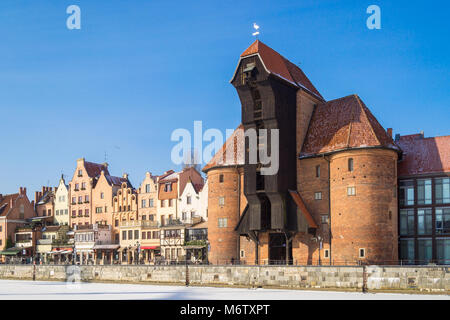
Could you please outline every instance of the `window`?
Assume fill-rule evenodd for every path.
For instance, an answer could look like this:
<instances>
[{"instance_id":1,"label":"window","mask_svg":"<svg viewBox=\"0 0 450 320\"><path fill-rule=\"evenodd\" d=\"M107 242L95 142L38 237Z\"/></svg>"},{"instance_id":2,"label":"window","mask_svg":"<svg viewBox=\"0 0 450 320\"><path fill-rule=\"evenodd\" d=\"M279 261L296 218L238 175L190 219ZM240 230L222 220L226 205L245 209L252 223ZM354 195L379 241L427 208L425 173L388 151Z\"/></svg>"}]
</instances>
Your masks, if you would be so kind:
<instances>
[{"instance_id":1,"label":"window","mask_svg":"<svg viewBox=\"0 0 450 320\"><path fill-rule=\"evenodd\" d=\"M435 191L436 203L439 204L446 204L450 203L450 178L436 178L435 181Z\"/></svg>"},{"instance_id":2,"label":"window","mask_svg":"<svg viewBox=\"0 0 450 320\"><path fill-rule=\"evenodd\" d=\"M414 230L414 210L412 209L403 209L401 210L400 211L400 219L399 224L400 222L400 235L412 235L415 233Z\"/></svg>"},{"instance_id":3,"label":"window","mask_svg":"<svg viewBox=\"0 0 450 320\"><path fill-rule=\"evenodd\" d=\"M400 193L399 197L400 199L400 204L401 206L405 206L414 205L414 184L412 180L407 180L409 181L400 181Z\"/></svg>"},{"instance_id":4,"label":"window","mask_svg":"<svg viewBox=\"0 0 450 320\"><path fill-rule=\"evenodd\" d=\"M224 178L223 174L220 174L219 177L219 183L223 183L224 182Z\"/></svg>"},{"instance_id":5,"label":"window","mask_svg":"<svg viewBox=\"0 0 450 320\"><path fill-rule=\"evenodd\" d=\"M77 184L79 183L75 184L75 191L78 191L79 189L79 184Z\"/></svg>"},{"instance_id":6,"label":"window","mask_svg":"<svg viewBox=\"0 0 450 320\"><path fill-rule=\"evenodd\" d=\"M149 199L149 207L153 207L154 205L153 199Z\"/></svg>"},{"instance_id":7,"label":"window","mask_svg":"<svg viewBox=\"0 0 450 320\"><path fill-rule=\"evenodd\" d=\"M417 213L417 217L418 221L417 220L418 228L418 234L422 235L427 234L431 234L432 232L432 214L431 209L418 209Z\"/></svg>"},{"instance_id":8,"label":"window","mask_svg":"<svg viewBox=\"0 0 450 320\"><path fill-rule=\"evenodd\" d=\"M59 215L59 210L56 210L55 213L57 215Z\"/></svg>"},{"instance_id":9,"label":"window","mask_svg":"<svg viewBox=\"0 0 450 320\"><path fill-rule=\"evenodd\" d=\"M149 219L150 221L154 221L154 215L149 215Z\"/></svg>"},{"instance_id":10,"label":"window","mask_svg":"<svg viewBox=\"0 0 450 320\"><path fill-rule=\"evenodd\" d=\"M364 248L360 248L359 251L359 258L365 258L365 249Z\"/></svg>"},{"instance_id":11,"label":"window","mask_svg":"<svg viewBox=\"0 0 450 320\"><path fill-rule=\"evenodd\" d=\"M218 227L221 228L226 228L227 226L227 218L218 218Z\"/></svg>"},{"instance_id":12,"label":"window","mask_svg":"<svg viewBox=\"0 0 450 320\"><path fill-rule=\"evenodd\" d=\"M81 177L82 175L82 170L78 170L78 176Z\"/></svg>"},{"instance_id":13,"label":"window","mask_svg":"<svg viewBox=\"0 0 450 320\"><path fill-rule=\"evenodd\" d=\"M430 239L418 239L418 263L421 264L428 264L432 258L432 240Z\"/></svg>"},{"instance_id":14,"label":"window","mask_svg":"<svg viewBox=\"0 0 450 320\"><path fill-rule=\"evenodd\" d=\"M95 211L97 212L95 213L102 213L102 209L104 208L100 207L96 207Z\"/></svg>"},{"instance_id":15,"label":"window","mask_svg":"<svg viewBox=\"0 0 450 320\"><path fill-rule=\"evenodd\" d=\"M165 207L165 200L161 200L161 207Z\"/></svg>"},{"instance_id":16,"label":"window","mask_svg":"<svg viewBox=\"0 0 450 320\"><path fill-rule=\"evenodd\" d=\"M102 191L100 194L100 198L103 199L104 199L104 194Z\"/></svg>"},{"instance_id":17,"label":"window","mask_svg":"<svg viewBox=\"0 0 450 320\"><path fill-rule=\"evenodd\" d=\"M81 189L84 190L86 189L86 184L87 183L83 182L82 183Z\"/></svg>"},{"instance_id":18,"label":"window","mask_svg":"<svg viewBox=\"0 0 450 320\"><path fill-rule=\"evenodd\" d=\"M319 178L320 176L320 165L318 165L315 167L316 171L316 177Z\"/></svg>"},{"instance_id":19,"label":"window","mask_svg":"<svg viewBox=\"0 0 450 320\"><path fill-rule=\"evenodd\" d=\"M186 199L187 204L191 204L191 196L187 196Z\"/></svg>"},{"instance_id":20,"label":"window","mask_svg":"<svg viewBox=\"0 0 450 320\"><path fill-rule=\"evenodd\" d=\"M86 217L89 216L89 209L85 209L85 215Z\"/></svg>"},{"instance_id":21,"label":"window","mask_svg":"<svg viewBox=\"0 0 450 320\"><path fill-rule=\"evenodd\" d=\"M126 240L127 238L127 232L126 231L122 231L122 240Z\"/></svg>"},{"instance_id":22,"label":"window","mask_svg":"<svg viewBox=\"0 0 450 320\"><path fill-rule=\"evenodd\" d=\"M145 240L146 238L146 232L142 232L141 237L142 240Z\"/></svg>"},{"instance_id":23,"label":"window","mask_svg":"<svg viewBox=\"0 0 450 320\"><path fill-rule=\"evenodd\" d=\"M450 264L450 238L445 238L441 239L436 239L437 256L438 264Z\"/></svg>"},{"instance_id":24,"label":"window","mask_svg":"<svg viewBox=\"0 0 450 320\"><path fill-rule=\"evenodd\" d=\"M146 199L142 199L141 202L141 207L144 208L146 207Z\"/></svg>"},{"instance_id":25,"label":"window","mask_svg":"<svg viewBox=\"0 0 450 320\"><path fill-rule=\"evenodd\" d=\"M133 231L132 230L128 230L128 240L132 240L133 238Z\"/></svg>"},{"instance_id":26,"label":"window","mask_svg":"<svg viewBox=\"0 0 450 320\"><path fill-rule=\"evenodd\" d=\"M315 200L322 200L322 192L315 192Z\"/></svg>"},{"instance_id":27,"label":"window","mask_svg":"<svg viewBox=\"0 0 450 320\"><path fill-rule=\"evenodd\" d=\"M146 220L147 216L145 215L143 215L142 218L142 220Z\"/></svg>"},{"instance_id":28,"label":"window","mask_svg":"<svg viewBox=\"0 0 450 320\"><path fill-rule=\"evenodd\" d=\"M115 219L115 225L114 223L115 227L117 227L119 226L119 220L117 219Z\"/></svg>"},{"instance_id":29,"label":"window","mask_svg":"<svg viewBox=\"0 0 450 320\"><path fill-rule=\"evenodd\" d=\"M402 262L402 263L413 264L415 259L415 249L414 240L412 239L401 239L400 242L400 258Z\"/></svg>"},{"instance_id":30,"label":"window","mask_svg":"<svg viewBox=\"0 0 450 320\"><path fill-rule=\"evenodd\" d=\"M139 230L135 230L134 233L134 239L139 239Z\"/></svg>"},{"instance_id":31,"label":"window","mask_svg":"<svg viewBox=\"0 0 450 320\"><path fill-rule=\"evenodd\" d=\"M321 223L324 224L328 224L328 220L329 218L328 214L325 214L321 215Z\"/></svg>"},{"instance_id":32,"label":"window","mask_svg":"<svg viewBox=\"0 0 450 320\"><path fill-rule=\"evenodd\" d=\"M76 197L72 197L72 204L75 204L76 202Z\"/></svg>"},{"instance_id":33,"label":"window","mask_svg":"<svg viewBox=\"0 0 450 320\"><path fill-rule=\"evenodd\" d=\"M240 257L243 258L245 257L245 251L244 250L240 250Z\"/></svg>"},{"instance_id":34,"label":"window","mask_svg":"<svg viewBox=\"0 0 450 320\"><path fill-rule=\"evenodd\" d=\"M356 187L352 186L351 187L347 187L347 195L350 196L355 196L356 194Z\"/></svg>"},{"instance_id":35,"label":"window","mask_svg":"<svg viewBox=\"0 0 450 320\"><path fill-rule=\"evenodd\" d=\"M78 211L78 216L81 217L83 212L80 208Z\"/></svg>"},{"instance_id":36,"label":"window","mask_svg":"<svg viewBox=\"0 0 450 320\"><path fill-rule=\"evenodd\" d=\"M172 207L173 205L173 199L169 199L169 207Z\"/></svg>"},{"instance_id":37,"label":"window","mask_svg":"<svg viewBox=\"0 0 450 320\"><path fill-rule=\"evenodd\" d=\"M354 165L353 158L349 158L348 161L348 171L353 171L354 167Z\"/></svg>"},{"instance_id":38,"label":"window","mask_svg":"<svg viewBox=\"0 0 450 320\"><path fill-rule=\"evenodd\" d=\"M76 210L72 210L72 217L75 217L76 215Z\"/></svg>"},{"instance_id":39,"label":"window","mask_svg":"<svg viewBox=\"0 0 450 320\"><path fill-rule=\"evenodd\" d=\"M432 190L431 179L419 179L421 180L417 180L417 203L420 204L431 204L432 200Z\"/></svg>"},{"instance_id":40,"label":"window","mask_svg":"<svg viewBox=\"0 0 450 320\"><path fill-rule=\"evenodd\" d=\"M172 187L171 183L167 183L166 182L164 191L166 192L170 192L172 191Z\"/></svg>"},{"instance_id":41,"label":"window","mask_svg":"<svg viewBox=\"0 0 450 320\"><path fill-rule=\"evenodd\" d=\"M329 258L329 249L324 249L324 258Z\"/></svg>"},{"instance_id":42,"label":"window","mask_svg":"<svg viewBox=\"0 0 450 320\"><path fill-rule=\"evenodd\" d=\"M450 208L436 208L436 234L449 234L450 232Z\"/></svg>"},{"instance_id":43,"label":"window","mask_svg":"<svg viewBox=\"0 0 450 320\"><path fill-rule=\"evenodd\" d=\"M148 193L151 191L150 188L150 184L146 184L145 187L145 192Z\"/></svg>"},{"instance_id":44,"label":"window","mask_svg":"<svg viewBox=\"0 0 450 320\"><path fill-rule=\"evenodd\" d=\"M226 197L219 197L219 206L224 206L225 198Z\"/></svg>"},{"instance_id":45,"label":"window","mask_svg":"<svg viewBox=\"0 0 450 320\"><path fill-rule=\"evenodd\" d=\"M79 196L78 199L78 203L81 204L82 202L82 196Z\"/></svg>"}]
</instances>

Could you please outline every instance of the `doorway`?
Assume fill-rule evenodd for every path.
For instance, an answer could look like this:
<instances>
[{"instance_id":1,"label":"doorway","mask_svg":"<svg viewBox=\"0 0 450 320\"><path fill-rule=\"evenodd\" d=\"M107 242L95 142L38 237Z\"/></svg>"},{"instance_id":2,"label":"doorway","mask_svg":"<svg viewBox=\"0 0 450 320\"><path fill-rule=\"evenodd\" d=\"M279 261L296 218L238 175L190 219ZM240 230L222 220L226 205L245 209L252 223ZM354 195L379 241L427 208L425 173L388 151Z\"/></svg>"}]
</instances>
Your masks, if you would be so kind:
<instances>
[{"instance_id":1,"label":"doorway","mask_svg":"<svg viewBox=\"0 0 450 320\"><path fill-rule=\"evenodd\" d=\"M281 264L286 265L286 238L285 234L281 233L269 233L269 264ZM288 257L288 264L293 264L292 251L292 240L289 244Z\"/></svg>"}]
</instances>

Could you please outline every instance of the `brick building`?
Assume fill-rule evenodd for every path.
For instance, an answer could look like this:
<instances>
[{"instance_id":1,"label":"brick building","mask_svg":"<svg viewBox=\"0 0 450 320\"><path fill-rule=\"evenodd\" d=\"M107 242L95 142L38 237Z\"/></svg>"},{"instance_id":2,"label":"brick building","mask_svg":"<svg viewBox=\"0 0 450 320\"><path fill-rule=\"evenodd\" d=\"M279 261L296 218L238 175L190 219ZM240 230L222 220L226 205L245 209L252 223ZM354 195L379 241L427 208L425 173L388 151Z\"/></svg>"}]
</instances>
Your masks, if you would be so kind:
<instances>
[{"instance_id":1,"label":"brick building","mask_svg":"<svg viewBox=\"0 0 450 320\"><path fill-rule=\"evenodd\" d=\"M208 236L211 247L208 260L214 264L240 260L244 263L268 264L283 263L312 264L396 264L404 254L399 248L398 175L403 179L405 163L422 174L426 165L424 160L411 164L411 151L402 151L405 145L392 139L392 129L385 130L358 96L351 95L327 102L301 70L268 46L257 40L241 56L231 82L236 89L242 105L242 124L203 170L207 174L209 183L208 202L209 224ZM411 248L412 236L416 255L422 257L424 252L430 252L428 260L444 259L448 254L448 239L445 234L448 225L446 203L431 202L431 224L441 228L428 233L429 240L421 240L419 236L411 235L401 240L401 247ZM271 130L267 134L268 140L253 141L248 133L252 128L259 134L261 129L278 129L279 145L275 146L279 153L279 170L274 174L262 174L268 166L258 156L256 163L249 162L252 143L258 146L258 152L263 146L272 151ZM436 138L447 147L433 157L442 162L433 181L420 182L431 186L432 190L439 186L439 195L444 200L449 176L449 141ZM415 227L425 213L414 207Z\"/></svg>"}]
</instances>

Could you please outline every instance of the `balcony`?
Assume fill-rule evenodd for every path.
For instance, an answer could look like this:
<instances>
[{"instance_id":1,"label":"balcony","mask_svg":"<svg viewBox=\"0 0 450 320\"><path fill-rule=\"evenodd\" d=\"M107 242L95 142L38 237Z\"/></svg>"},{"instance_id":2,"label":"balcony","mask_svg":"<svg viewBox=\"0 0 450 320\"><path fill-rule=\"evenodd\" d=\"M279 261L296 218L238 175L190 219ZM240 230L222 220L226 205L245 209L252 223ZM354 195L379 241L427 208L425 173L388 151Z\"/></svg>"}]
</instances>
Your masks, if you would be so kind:
<instances>
[{"instance_id":1,"label":"balcony","mask_svg":"<svg viewBox=\"0 0 450 320\"><path fill-rule=\"evenodd\" d=\"M121 227L141 227L156 228L160 227L160 225L157 221L143 220L133 220L129 221L121 221L120 226Z\"/></svg>"},{"instance_id":2,"label":"balcony","mask_svg":"<svg viewBox=\"0 0 450 320\"><path fill-rule=\"evenodd\" d=\"M37 242L38 245L47 245L52 244L53 239L38 239Z\"/></svg>"}]
</instances>

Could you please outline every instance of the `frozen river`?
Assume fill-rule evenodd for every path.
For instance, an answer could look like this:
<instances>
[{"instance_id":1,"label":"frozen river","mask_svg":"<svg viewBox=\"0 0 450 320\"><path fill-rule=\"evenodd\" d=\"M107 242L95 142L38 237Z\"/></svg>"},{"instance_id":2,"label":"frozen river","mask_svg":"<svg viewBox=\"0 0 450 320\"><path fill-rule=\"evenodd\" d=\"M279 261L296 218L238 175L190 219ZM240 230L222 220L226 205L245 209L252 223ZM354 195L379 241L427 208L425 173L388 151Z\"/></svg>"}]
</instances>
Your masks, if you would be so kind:
<instances>
[{"instance_id":1,"label":"frozen river","mask_svg":"<svg viewBox=\"0 0 450 320\"><path fill-rule=\"evenodd\" d=\"M70 284L63 282L0 280L0 300L19 299L41 299L45 300L68 299L81 299L85 300L110 299L154 299L177 300L319 300L323 299L340 300L348 300L355 299L359 300L398 299L427 299L431 300L440 299L450 300L450 295L397 294L383 293L367 294L351 292L315 291L297 290L263 289L219 288L152 285L101 283L82 283Z\"/></svg>"}]
</instances>

